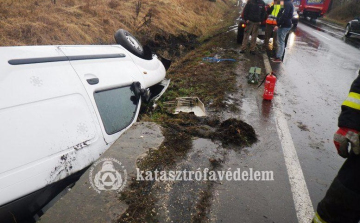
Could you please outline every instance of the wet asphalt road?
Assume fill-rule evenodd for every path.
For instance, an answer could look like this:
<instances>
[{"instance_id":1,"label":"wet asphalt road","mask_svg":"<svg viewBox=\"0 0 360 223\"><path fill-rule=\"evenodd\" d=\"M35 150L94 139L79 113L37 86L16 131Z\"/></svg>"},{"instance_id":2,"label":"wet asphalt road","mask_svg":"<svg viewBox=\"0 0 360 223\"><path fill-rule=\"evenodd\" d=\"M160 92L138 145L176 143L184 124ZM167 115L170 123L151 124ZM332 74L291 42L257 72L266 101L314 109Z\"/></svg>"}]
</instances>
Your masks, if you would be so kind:
<instances>
[{"instance_id":1,"label":"wet asphalt road","mask_svg":"<svg viewBox=\"0 0 360 223\"><path fill-rule=\"evenodd\" d=\"M334 133L337 129L337 119L340 112L340 105L347 96L351 83L357 76L357 72L360 67L360 39L356 37L350 39L342 36L342 30L319 23L311 24L306 23L299 23L297 30L290 34L284 62L280 64L271 64L273 69L278 75L278 83L275 97L280 97L282 102L282 111L285 116L310 196L312 205L315 210L317 204L324 196L328 188L344 160L337 155L332 138ZM211 208L212 222L298 222L288 175L280 142L276 129L276 121L274 115L275 103L262 101L262 88L257 90L253 87L245 87L243 93L241 115L227 114L231 117L242 118L253 126L259 136L259 142L250 148L245 149L241 153L229 152L223 168L252 168L256 170L269 170L274 171L275 180L271 182L225 182L215 187L214 202ZM250 64L238 68L238 73L246 73L249 66L261 66L256 60L250 59ZM240 76L239 82L245 83L245 78ZM245 58L251 58L247 54Z\"/></svg>"},{"instance_id":2,"label":"wet asphalt road","mask_svg":"<svg viewBox=\"0 0 360 223\"><path fill-rule=\"evenodd\" d=\"M314 207L324 195L331 181L334 177L343 161L337 154L332 141L333 134L337 129L337 119L340 112L340 108L342 101L346 98L352 82L357 76L357 72L360 67L360 50L348 43L343 38L335 37L328 33L315 30L311 27L299 23L298 29L289 36L288 48L283 64L279 66L274 65L272 69L278 69L279 76L279 80L282 84L283 88L278 92L282 98L284 112L288 117L288 124L301 165Z\"/></svg>"},{"instance_id":3,"label":"wet asphalt road","mask_svg":"<svg viewBox=\"0 0 360 223\"><path fill-rule=\"evenodd\" d=\"M354 47L358 49L360 49L360 36L353 35L349 38L344 36L345 29L346 28L339 25L330 23L321 19L319 19L315 21L310 21L307 19L301 19L300 22L305 25L312 28L322 32L324 32L329 35L343 41L345 43Z\"/></svg>"}]
</instances>

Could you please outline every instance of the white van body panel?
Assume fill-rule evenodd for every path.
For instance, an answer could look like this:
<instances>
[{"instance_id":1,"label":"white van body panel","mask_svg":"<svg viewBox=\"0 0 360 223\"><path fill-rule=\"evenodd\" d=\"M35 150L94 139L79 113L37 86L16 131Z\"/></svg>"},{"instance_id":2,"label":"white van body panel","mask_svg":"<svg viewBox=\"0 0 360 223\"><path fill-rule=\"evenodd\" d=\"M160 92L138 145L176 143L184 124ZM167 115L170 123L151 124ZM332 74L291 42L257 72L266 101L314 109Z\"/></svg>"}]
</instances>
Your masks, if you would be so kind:
<instances>
[{"instance_id":1,"label":"white van body panel","mask_svg":"<svg viewBox=\"0 0 360 223\"><path fill-rule=\"evenodd\" d=\"M115 140L135 122L139 111L141 102L138 103L134 118L128 127L110 136L106 132L94 98L94 92L125 86L129 86L134 82L140 82L142 87L149 87L161 81L165 76L165 69L156 57L150 60L137 59L121 46L25 46L23 47L0 47L0 157L0 206L8 203L60 180L88 166L110 147ZM109 54L124 54L126 57L99 59L66 60L66 57L90 55L106 55ZM61 58L55 62L36 62L27 64L11 65L9 61L29 58ZM98 78L100 83L92 85L86 81L90 78Z\"/></svg>"},{"instance_id":2,"label":"white van body panel","mask_svg":"<svg viewBox=\"0 0 360 223\"><path fill-rule=\"evenodd\" d=\"M43 56L52 57L64 56L58 47L5 47L0 49L1 67L3 68L0 74L0 87L1 95L0 102L0 138L1 144L0 151L1 155L0 168L0 205L25 195L65 177L85 167L109 147L101 138L101 131L91 104L84 87L68 61L51 63L28 64L15 66L8 63L10 59L34 58ZM81 147L87 147L87 152L76 152Z\"/></svg>"}]
</instances>

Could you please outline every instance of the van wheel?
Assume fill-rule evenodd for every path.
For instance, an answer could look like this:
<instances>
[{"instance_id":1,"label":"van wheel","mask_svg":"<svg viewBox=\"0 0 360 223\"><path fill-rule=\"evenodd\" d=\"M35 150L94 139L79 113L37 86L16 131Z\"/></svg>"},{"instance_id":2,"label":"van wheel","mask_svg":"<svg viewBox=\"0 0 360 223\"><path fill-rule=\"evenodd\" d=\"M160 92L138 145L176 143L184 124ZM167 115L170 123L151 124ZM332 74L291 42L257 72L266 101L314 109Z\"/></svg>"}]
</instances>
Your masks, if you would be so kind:
<instances>
[{"instance_id":1,"label":"van wheel","mask_svg":"<svg viewBox=\"0 0 360 223\"><path fill-rule=\"evenodd\" d=\"M237 42L238 44L242 44L243 40L244 33L244 29L242 29L238 28L237 38Z\"/></svg>"},{"instance_id":2,"label":"van wheel","mask_svg":"<svg viewBox=\"0 0 360 223\"><path fill-rule=\"evenodd\" d=\"M142 58L144 57L144 51L142 46L140 42L131 34L127 31L123 29L119 29L115 34L114 38L115 36L116 43L122 46L129 51L135 55Z\"/></svg>"},{"instance_id":3,"label":"van wheel","mask_svg":"<svg viewBox=\"0 0 360 223\"><path fill-rule=\"evenodd\" d=\"M345 34L343 34L347 37L350 37L351 35L350 30L350 26L348 23L345 29Z\"/></svg>"}]
</instances>

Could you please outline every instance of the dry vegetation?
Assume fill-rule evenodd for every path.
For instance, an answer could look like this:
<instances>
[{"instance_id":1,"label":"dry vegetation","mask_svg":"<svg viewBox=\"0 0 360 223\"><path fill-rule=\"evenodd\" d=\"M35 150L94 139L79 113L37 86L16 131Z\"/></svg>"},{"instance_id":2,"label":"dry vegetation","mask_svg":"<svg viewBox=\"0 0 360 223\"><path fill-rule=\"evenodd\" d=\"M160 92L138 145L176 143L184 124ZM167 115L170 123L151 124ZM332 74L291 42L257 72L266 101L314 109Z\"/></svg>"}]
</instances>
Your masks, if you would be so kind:
<instances>
[{"instance_id":1,"label":"dry vegetation","mask_svg":"<svg viewBox=\"0 0 360 223\"><path fill-rule=\"evenodd\" d=\"M349 0L347 1L343 1L342 4L337 3L333 9L327 14L325 18L334 22L344 25L351 20L358 16L359 18L360 14L360 4L359 0ZM334 1L333 6L335 2ZM335 1L337 0L332 0Z\"/></svg>"},{"instance_id":2,"label":"dry vegetation","mask_svg":"<svg viewBox=\"0 0 360 223\"><path fill-rule=\"evenodd\" d=\"M36 45L59 44L105 44L114 43L113 35L117 29L122 28L126 29L138 36L142 41L145 38L154 38L156 33L178 35L181 33L186 33L193 34L199 37L209 35L223 25L223 17L233 8L234 0L224 0L213 2L206 0L201 0L197 1L191 0L97 0L0 0L0 37L1 45L5 46L14 45Z\"/></svg>"}]
</instances>

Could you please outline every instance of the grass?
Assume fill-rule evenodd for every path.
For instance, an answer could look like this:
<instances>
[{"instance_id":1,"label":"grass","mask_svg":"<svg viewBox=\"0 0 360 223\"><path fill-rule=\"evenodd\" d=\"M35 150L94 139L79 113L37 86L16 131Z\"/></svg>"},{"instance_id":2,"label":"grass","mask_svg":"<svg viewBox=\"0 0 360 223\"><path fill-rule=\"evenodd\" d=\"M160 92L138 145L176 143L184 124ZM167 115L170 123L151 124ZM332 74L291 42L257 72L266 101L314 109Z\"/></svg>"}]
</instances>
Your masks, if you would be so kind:
<instances>
[{"instance_id":1,"label":"grass","mask_svg":"<svg viewBox=\"0 0 360 223\"><path fill-rule=\"evenodd\" d=\"M162 31L166 32L167 34L178 35L183 32L190 33L197 36L210 35L224 24L224 15L228 13L236 0L225 0L216 2L204 1L182 0L160 0L156 1L146 0L89 0L85 1L77 0L2 0L0 3L0 34L1 32L0 41L2 46L23 45L81 44L114 44L113 36L116 30L120 28L124 28L136 35L143 41L147 38L153 38L158 33Z\"/></svg>"},{"instance_id":2,"label":"grass","mask_svg":"<svg viewBox=\"0 0 360 223\"><path fill-rule=\"evenodd\" d=\"M341 21L334 19L331 18L327 16L324 16L322 19L322 20L327 21L329 22L345 28L346 25L348 21Z\"/></svg>"},{"instance_id":3,"label":"grass","mask_svg":"<svg viewBox=\"0 0 360 223\"><path fill-rule=\"evenodd\" d=\"M344 26L346 25L346 23L358 16L359 18L360 14L360 4L355 2L357 1L355 0L351 0L353 1L350 1L341 6L339 6L330 11L327 15L326 13L325 20L327 20L333 22L334 22L339 25Z\"/></svg>"},{"instance_id":4,"label":"grass","mask_svg":"<svg viewBox=\"0 0 360 223\"><path fill-rule=\"evenodd\" d=\"M203 57L216 56L216 55L222 58L237 58L237 52L234 50L224 50L220 45L232 38L236 38L232 34L227 35L225 34L215 38L192 51L173 64L167 75L172 81L168 90L161 99L161 102L174 100L177 97L194 96L198 97L207 105L211 104L210 107L215 109L222 108L224 105L225 92L231 92L235 90L236 75L233 71L236 64L235 62L226 62L212 63L201 60Z\"/></svg>"}]
</instances>

